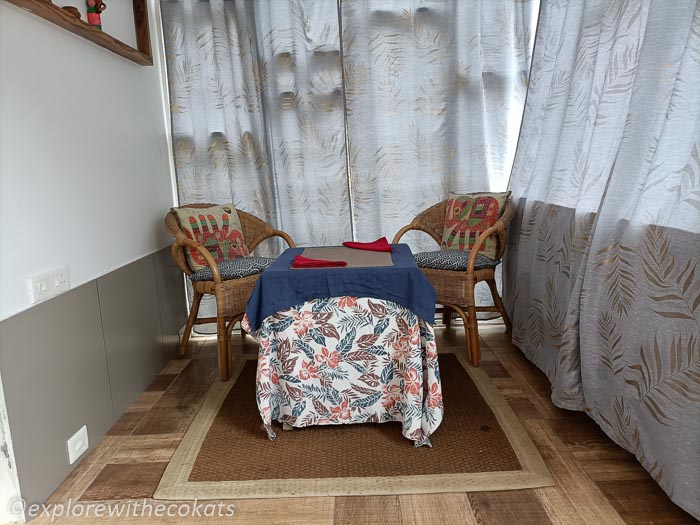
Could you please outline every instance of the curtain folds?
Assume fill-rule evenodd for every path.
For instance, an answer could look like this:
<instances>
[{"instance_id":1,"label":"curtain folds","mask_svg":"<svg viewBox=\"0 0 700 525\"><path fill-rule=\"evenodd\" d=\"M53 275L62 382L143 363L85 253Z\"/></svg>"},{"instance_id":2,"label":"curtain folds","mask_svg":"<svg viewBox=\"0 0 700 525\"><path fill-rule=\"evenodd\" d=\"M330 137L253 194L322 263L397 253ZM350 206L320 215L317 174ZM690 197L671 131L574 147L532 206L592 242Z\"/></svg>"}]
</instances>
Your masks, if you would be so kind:
<instances>
[{"instance_id":1,"label":"curtain folds","mask_svg":"<svg viewBox=\"0 0 700 525\"><path fill-rule=\"evenodd\" d=\"M543 3L522 130L510 183L520 214L511 231L506 263L505 301L514 318L513 341L547 374L552 383L552 400L560 407L586 411L614 441L632 452L678 505L700 518L700 270L697 266L700 244L700 5L693 0L675 2L672 9L653 1L600 1Z\"/></svg>"},{"instance_id":2,"label":"curtain folds","mask_svg":"<svg viewBox=\"0 0 700 525\"><path fill-rule=\"evenodd\" d=\"M298 0L292 1L253 2L255 15L252 24L257 36L257 57L265 74L262 83L271 179L277 188L276 201L279 227L290 233L299 245L338 245L352 237L346 166L343 91L337 6L335 0Z\"/></svg>"},{"instance_id":3,"label":"curtain folds","mask_svg":"<svg viewBox=\"0 0 700 525\"><path fill-rule=\"evenodd\" d=\"M231 202L289 232L300 245L338 244L349 239L368 241L383 235L391 237L420 211L446 197L449 191L505 190L522 114L538 0L467 1L407 0L394 1L338 0L162 0L179 201ZM406 238L414 249L437 249L426 238Z\"/></svg>"},{"instance_id":4,"label":"curtain folds","mask_svg":"<svg viewBox=\"0 0 700 525\"><path fill-rule=\"evenodd\" d=\"M249 32L250 26L244 21L252 16L251 9L244 4L231 2L161 2L167 58L175 161L180 202L233 202L249 211L276 223L275 197L268 162L265 127L262 109L261 64L256 57L255 34Z\"/></svg>"},{"instance_id":5,"label":"curtain folds","mask_svg":"<svg viewBox=\"0 0 700 525\"><path fill-rule=\"evenodd\" d=\"M447 197L449 192L502 191L506 188L523 110L534 30L537 2L425 1L398 1L355 0L342 2L344 63L347 91L347 111L350 173L356 235L361 241L396 232L419 212ZM405 236L415 250L436 250L434 242L425 235Z\"/></svg>"},{"instance_id":6,"label":"curtain folds","mask_svg":"<svg viewBox=\"0 0 700 525\"><path fill-rule=\"evenodd\" d=\"M299 244L336 244L351 237L349 203L346 178L345 140L337 8L334 0L285 2L209 1L182 0L162 2L178 191L181 202L232 202L242 210L248 211L289 232Z\"/></svg>"}]
</instances>

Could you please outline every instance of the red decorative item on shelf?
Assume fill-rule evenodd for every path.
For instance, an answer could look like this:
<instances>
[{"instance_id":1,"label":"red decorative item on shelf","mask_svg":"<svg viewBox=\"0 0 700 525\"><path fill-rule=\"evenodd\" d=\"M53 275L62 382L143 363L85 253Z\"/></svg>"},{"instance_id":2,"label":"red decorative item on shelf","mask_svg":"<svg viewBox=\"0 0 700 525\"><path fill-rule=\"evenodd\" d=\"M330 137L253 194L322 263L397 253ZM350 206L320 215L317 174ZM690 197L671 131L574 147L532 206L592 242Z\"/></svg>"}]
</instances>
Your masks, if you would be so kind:
<instances>
[{"instance_id":1,"label":"red decorative item on shelf","mask_svg":"<svg viewBox=\"0 0 700 525\"><path fill-rule=\"evenodd\" d=\"M101 19L101 14L107 7L105 3L101 0L86 0L87 8L87 19L88 23L98 29L102 30Z\"/></svg>"}]
</instances>

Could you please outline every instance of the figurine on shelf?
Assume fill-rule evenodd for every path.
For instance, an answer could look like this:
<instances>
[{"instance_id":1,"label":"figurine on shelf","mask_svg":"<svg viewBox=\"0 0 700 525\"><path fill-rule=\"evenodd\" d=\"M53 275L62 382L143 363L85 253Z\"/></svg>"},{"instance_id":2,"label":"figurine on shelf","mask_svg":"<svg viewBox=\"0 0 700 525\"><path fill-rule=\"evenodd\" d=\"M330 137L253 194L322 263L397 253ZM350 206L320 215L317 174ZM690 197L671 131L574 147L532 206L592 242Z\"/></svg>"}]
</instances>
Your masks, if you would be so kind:
<instances>
[{"instance_id":1,"label":"figurine on shelf","mask_svg":"<svg viewBox=\"0 0 700 525\"><path fill-rule=\"evenodd\" d=\"M86 0L87 8L87 19L89 24L102 31L101 20L101 14L107 7L105 3L101 0Z\"/></svg>"}]
</instances>

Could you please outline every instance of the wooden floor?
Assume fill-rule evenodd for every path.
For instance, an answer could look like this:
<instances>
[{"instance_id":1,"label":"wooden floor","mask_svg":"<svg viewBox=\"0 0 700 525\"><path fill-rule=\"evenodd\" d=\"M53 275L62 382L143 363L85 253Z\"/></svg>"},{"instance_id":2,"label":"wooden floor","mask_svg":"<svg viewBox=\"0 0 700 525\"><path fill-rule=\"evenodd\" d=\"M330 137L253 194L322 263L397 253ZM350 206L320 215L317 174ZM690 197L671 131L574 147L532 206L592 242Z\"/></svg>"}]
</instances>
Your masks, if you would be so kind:
<instances>
[{"instance_id":1,"label":"wooden floor","mask_svg":"<svg viewBox=\"0 0 700 525\"><path fill-rule=\"evenodd\" d=\"M631 455L612 443L585 414L557 409L549 400L550 389L547 379L508 342L501 325L485 325L481 330L483 355L482 366L517 413L545 460L556 482L554 487L517 491L396 496L299 498L234 501L236 515L232 518L205 517L121 518L57 518L54 523L220 523L253 524L293 523L382 524L416 523L515 524L658 524L671 525L697 523L693 518L674 505ZM138 500L151 496L167 463L181 440L211 383L216 380L215 340L192 340L191 359L171 361L109 433L54 493L48 503L75 501L92 502L109 499ZM463 347L464 337L460 326L447 330L436 328L439 347ZM256 352L255 343L249 336L243 345L243 352ZM241 352L241 337L236 335L233 347ZM50 519L39 517L33 523L49 523Z\"/></svg>"}]
</instances>

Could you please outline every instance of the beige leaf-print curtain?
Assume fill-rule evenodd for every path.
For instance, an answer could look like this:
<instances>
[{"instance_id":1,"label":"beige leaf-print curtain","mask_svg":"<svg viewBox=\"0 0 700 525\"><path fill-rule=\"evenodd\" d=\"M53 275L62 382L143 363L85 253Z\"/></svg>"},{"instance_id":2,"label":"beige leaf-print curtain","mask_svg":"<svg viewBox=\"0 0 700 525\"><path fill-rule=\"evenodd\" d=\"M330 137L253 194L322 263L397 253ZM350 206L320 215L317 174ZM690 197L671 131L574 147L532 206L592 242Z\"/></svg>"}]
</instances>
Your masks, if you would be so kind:
<instances>
[{"instance_id":1,"label":"beige leaf-print curtain","mask_svg":"<svg viewBox=\"0 0 700 525\"><path fill-rule=\"evenodd\" d=\"M511 231L507 256L506 303L514 319L513 340L552 380L552 400L560 407L586 411L612 439L633 453L673 500L693 515L700 518L700 267L700 11L700 2L689 0L674 2L602 1L543 3L522 130L510 184L519 207L519 217Z\"/></svg>"}]
</instances>

